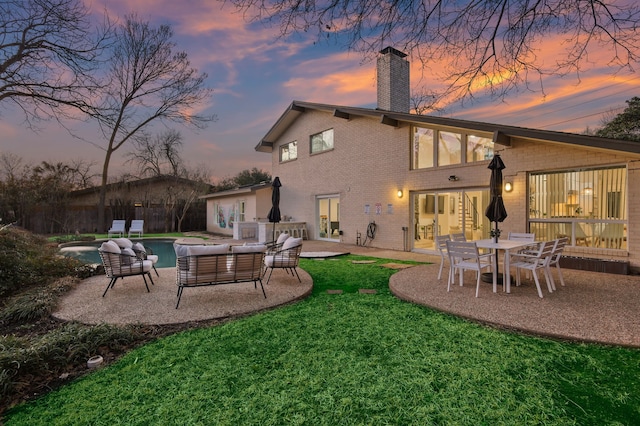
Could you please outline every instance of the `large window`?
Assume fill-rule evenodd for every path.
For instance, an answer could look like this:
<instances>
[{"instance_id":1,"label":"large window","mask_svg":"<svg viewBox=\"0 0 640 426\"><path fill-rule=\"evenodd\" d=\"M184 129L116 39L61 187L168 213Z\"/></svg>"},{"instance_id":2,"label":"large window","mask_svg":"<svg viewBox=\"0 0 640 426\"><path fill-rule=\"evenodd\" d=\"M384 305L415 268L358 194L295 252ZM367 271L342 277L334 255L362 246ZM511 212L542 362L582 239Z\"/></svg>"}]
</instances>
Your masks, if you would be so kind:
<instances>
[{"instance_id":1,"label":"large window","mask_svg":"<svg viewBox=\"0 0 640 426\"><path fill-rule=\"evenodd\" d=\"M412 168L417 169L434 167L435 165L442 166L488 160L493 157L494 149L494 144L491 138L470 134L458 132L444 131L415 126L413 130L412 151Z\"/></svg>"},{"instance_id":2,"label":"large window","mask_svg":"<svg viewBox=\"0 0 640 426\"><path fill-rule=\"evenodd\" d=\"M536 233L537 240L549 240L564 236L569 237L572 245L613 249L625 249L627 245L627 169L623 165L604 168L596 168L553 172L533 173L529 174L529 231Z\"/></svg>"},{"instance_id":3,"label":"large window","mask_svg":"<svg viewBox=\"0 0 640 426\"><path fill-rule=\"evenodd\" d=\"M416 169L434 167L434 130L428 128L414 127L413 142L413 168Z\"/></svg>"},{"instance_id":4,"label":"large window","mask_svg":"<svg viewBox=\"0 0 640 426\"><path fill-rule=\"evenodd\" d=\"M293 160L297 159L297 142L295 141L282 145L280 148L280 162L284 162Z\"/></svg>"},{"instance_id":5,"label":"large window","mask_svg":"<svg viewBox=\"0 0 640 426\"><path fill-rule=\"evenodd\" d=\"M462 135L458 133L439 131L438 134L438 150L437 154L438 158L438 165L440 166L456 164L460 164L462 161Z\"/></svg>"},{"instance_id":6,"label":"large window","mask_svg":"<svg viewBox=\"0 0 640 426\"><path fill-rule=\"evenodd\" d=\"M467 135L467 141L466 162L473 162L493 159L494 149L494 144L491 138L482 137L473 135Z\"/></svg>"},{"instance_id":7,"label":"large window","mask_svg":"<svg viewBox=\"0 0 640 426\"><path fill-rule=\"evenodd\" d=\"M333 129L329 129L319 133L315 134L311 136L310 141L310 150L312 154L330 150L334 148L334 138Z\"/></svg>"}]
</instances>

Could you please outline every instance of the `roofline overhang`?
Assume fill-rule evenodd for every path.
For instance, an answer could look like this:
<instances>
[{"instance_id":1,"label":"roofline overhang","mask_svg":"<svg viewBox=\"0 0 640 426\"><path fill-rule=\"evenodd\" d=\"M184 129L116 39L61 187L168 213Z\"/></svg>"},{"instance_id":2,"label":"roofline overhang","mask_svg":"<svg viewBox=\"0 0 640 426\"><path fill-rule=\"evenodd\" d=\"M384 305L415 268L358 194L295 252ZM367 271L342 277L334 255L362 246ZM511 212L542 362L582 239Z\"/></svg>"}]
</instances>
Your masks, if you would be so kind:
<instances>
[{"instance_id":1,"label":"roofline overhang","mask_svg":"<svg viewBox=\"0 0 640 426\"><path fill-rule=\"evenodd\" d=\"M544 142L559 143L610 151L640 154L640 142L612 139L580 134L536 129L444 117L395 112L369 108L352 107L297 101L293 101L261 140L255 148L256 151L269 153L273 151L274 144L297 118L308 110L324 111L340 118L349 119L356 117L370 117L376 119L381 123L398 128L404 123L411 124L422 124L476 131L491 134L494 143L504 146L510 146L514 137Z\"/></svg>"},{"instance_id":2,"label":"roofline overhang","mask_svg":"<svg viewBox=\"0 0 640 426\"><path fill-rule=\"evenodd\" d=\"M198 197L200 199L205 199L220 198L228 196L245 194L250 193L254 193L259 190L265 188L271 188L271 182L265 182L267 183L250 186L244 187L212 193L203 195Z\"/></svg>"}]
</instances>

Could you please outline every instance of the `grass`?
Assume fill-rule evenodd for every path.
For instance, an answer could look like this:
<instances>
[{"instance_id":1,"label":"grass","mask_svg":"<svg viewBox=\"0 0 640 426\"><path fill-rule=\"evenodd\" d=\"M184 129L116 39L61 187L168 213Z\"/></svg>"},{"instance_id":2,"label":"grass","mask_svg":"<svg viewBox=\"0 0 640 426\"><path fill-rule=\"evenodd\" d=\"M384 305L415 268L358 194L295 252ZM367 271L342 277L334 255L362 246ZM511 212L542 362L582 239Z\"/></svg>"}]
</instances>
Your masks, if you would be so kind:
<instances>
[{"instance_id":1,"label":"grass","mask_svg":"<svg viewBox=\"0 0 640 426\"><path fill-rule=\"evenodd\" d=\"M354 255L324 261L302 260L300 265L312 275L315 289L311 298L297 304L212 327L184 332L158 340L128 353L120 361L30 403L12 409L5 415L5 425L38 424L259 424L263 425L458 424L638 424L640 420L640 350L567 343L506 333L395 299L388 293L388 278L394 271L379 265L390 261L377 259L375 264L353 264ZM377 289L377 294L357 294L357 288ZM343 295L328 295L325 289L343 289Z\"/></svg>"}]
</instances>

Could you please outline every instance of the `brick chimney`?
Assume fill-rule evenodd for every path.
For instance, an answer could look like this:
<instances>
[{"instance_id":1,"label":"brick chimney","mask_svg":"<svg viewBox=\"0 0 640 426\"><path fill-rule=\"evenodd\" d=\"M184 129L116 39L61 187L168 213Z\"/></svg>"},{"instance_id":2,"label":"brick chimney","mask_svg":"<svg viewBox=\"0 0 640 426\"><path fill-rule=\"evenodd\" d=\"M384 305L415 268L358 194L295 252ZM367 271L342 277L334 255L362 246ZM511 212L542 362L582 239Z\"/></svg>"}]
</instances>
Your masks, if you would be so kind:
<instances>
[{"instance_id":1,"label":"brick chimney","mask_svg":"<svg viewBox=\"0 0 640 426\"><path fill-rule=\"evenodd\" d=\"M377 60L377 109L396 112L409 113L410 109L410 83L409 62L404 59L407 55L391 47L387 47L380 51L380 55Z\"/></svg>"}]
</instances>

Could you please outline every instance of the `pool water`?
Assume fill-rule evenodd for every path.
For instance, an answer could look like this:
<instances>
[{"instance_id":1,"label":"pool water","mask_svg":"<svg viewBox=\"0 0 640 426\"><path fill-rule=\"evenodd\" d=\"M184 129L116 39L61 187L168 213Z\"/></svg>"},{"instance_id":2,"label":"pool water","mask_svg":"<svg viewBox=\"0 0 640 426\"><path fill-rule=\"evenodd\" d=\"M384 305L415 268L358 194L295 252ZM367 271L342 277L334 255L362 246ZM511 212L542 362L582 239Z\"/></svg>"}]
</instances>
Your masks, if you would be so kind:
<instances>
[{"instance_id":1,"label":"pool water","mask_svg":"<svg viewBox=\"0 0 640 426\"><path fill-rule=\"evenodd\" d=\"M175 267L176 263L176 255L173 247L174 239L150 239L144 240L132 239L133 242L142 242L145 247L151 250L153 254L158 255L159 259L156 268L160 268ZM72 257L89 264L102 263L98 251L102 241L97 242L73 243L61 248L61 253L65 256Z\"/></svg>"}]
</instances>

